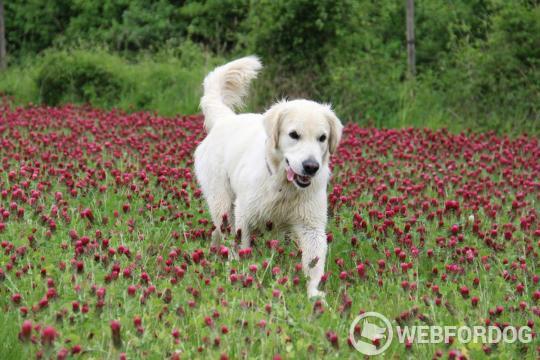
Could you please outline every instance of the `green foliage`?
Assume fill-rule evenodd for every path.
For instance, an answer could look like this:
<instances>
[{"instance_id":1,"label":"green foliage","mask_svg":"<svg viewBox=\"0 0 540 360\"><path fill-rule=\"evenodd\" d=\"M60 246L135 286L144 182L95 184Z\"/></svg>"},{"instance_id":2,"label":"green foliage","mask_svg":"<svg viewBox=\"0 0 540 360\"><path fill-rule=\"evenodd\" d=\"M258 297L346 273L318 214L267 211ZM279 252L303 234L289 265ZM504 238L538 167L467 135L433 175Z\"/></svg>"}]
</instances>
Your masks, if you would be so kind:
<instances>
[{"instance_id":1,"label":"green foliage","mask_svg":"<svg viewBox=\"0 0 540 360\"><path fill-rule=\"evenodd\" d=\"M4 1L5 7L5 20L7 47L8 54L13 53L17 55L30 53L31 54L41 51L52 45L57 35L61 33L66 26L73 15L71 6L71 0L61 0L50 2L46 2L39 0L28 0L24 1Z\"/></svg>"},{"instance_id":2,"label":"green foliage","mask_svg":"<svg viewBox=\"0 0 540 360\"><path fill-rule=\"evenodd\" d=\"M339 114L347 120L362 120L371 125L374 119L388 123L390 115L395 115L400 106L400 98L401 92L399 87L406 71L406 55L403 49L404 41L398 33L404 34L404 26L403 7L395 3L385 3L383 7L371 2L355 2L351 12L358 14L342 26L337 43L339 43L339 50L330 51L325 58L328 70L323 80L321 99L332 103ZM378 122L373 125L383 125Z\"/></svg>"},{"instance_id":3,"label":"green foliage","mask_svg":"<svg viewBox=\"0 0 540 360\"><path fill-rule=\"evenodd\" d=\"M434 91L440 99L441 106L451 113L456 121L461 122L463 126L473 124L478 128L511 131L517 128L523 131L538 133L540 125L540 71L538 67L540 58L540 8L514 4L510 5L501 3L496 14L491 17L490 30L485 40L481 41L465 38L453 44L452 52L442 60L440 69L433 69L420 75L421 84Z\"/></svg>"},{"instance_id":4,"label":"green foliage","mask_svg":"<svg viewBox=\"0 0 540 360\"><path fill-rule=\"evenodd\" d=\"M356 3L355 17L348 24L338 41L339 45L326 57L328 77L321 84L321 98L330 100L336 107L339 114L362 123L380 126L423 126L436 127L445 126L457 130L468 128L538 134L540 130L540 73L538 67L540 56L540 11L539 7L523 2L477 1L473 3L462 1L448 3L428 1L417 2L416 34L418 78L412 82L406 78L406 44L402 35L405 31L405 20L398 14L404 11L400 5L383 3L379 7L365 1Z\"/></svg>"},{"instance_id":5,"label":"green foliage","mask_svg":"<svg viewBox=\"0 0 540 360\"><path fill-rule=\"evenodd\" d=\"M0 96L4 97L5 96L18 103L24 104L33 103L39 103L39 91L35 80L39 71L35 59L28 59L23 61L19 65L9 67L9 70L2 73L0 77Z\"/></svg>"},{"instance_id":6,"label":"green foliage","mask_svg":"<svg viewBox=\"0 0 540 360\"><path fill-rule=\"evenodd\" d=\"M339 28L347 16L348 11L351 7L351 1L336 2L329 0L312 1L308 0L300 0L288 1L284 0L276 1L255 1L250 10L249 20L247 24L251 32L248 40L252 49L264 58L272 59L272 62L291 71L306 71L309 67L316 69L323 64L325 56L335 39Z\"/></svg>"},{"instance_id":7,"label":"green foliage","mask_svg":"<svg viewBox=\"0 0 540 360\"><path fill-rule=\"evenodd\" d=\"M273 97L317 97L323 82L319 80L327 71L325 60L326 55L335 47L339 32L342 24L346 24L353 2L348 0L338 2L327 0L316 1L302 0L287 1L283 0L275 1L266 0L252 2L248 18L244 24L243 34L239 38L239 42L242 48L246 48L248 53L255 53L261 57L266 66L262 79L256 90L263 97L255 100L255 104L260 106L268 102L269 93Z\"/></svg>"},{"instance_id":8,"label":"green foliage","mask_svg":"<svg viewBox=\"0 0 540 360\"><path fill-rule=\"evenodd\" d=\"M146 1L142 0L130 1L115 1L93 2L81 0L73 0L74 6L77 11L78 15L72 18L65 34L65 42L72 43L81 40L105 44L112 49L120 51L131 50L135 51L145 49L162 47L164 43L173 39L179 40L185 25L179 21L178 11L169 1L163 0Z\"/></svg>"},{"instance_id":9,"label":"green foliage","mask_svg":"<svg viewBox=\"0 0 540 360\"><path fill-rule=\"evenodd\" d=\"M202 72L174 73L179 61L184 69L202 69L222 56L228 59L254 53L262 58L266 68L254 87L249 107L260 110L279 97L305 97L333 103L340 117L367 125L388 126L445 126L457 130L464 128L540 132L540 8L537 1L467 0L417 0L415 7L415 21L418 76L413 81L407 77L404 3L395 1L351 0L338 1L322 0L224 0L107 0L96 2L80 0L59 0L45 6L42 1L6 2L6 22L10 65L20 64L0 78L0 91L24 100L33 99L52 104L67 101L88 102L109 107L113 105L166 108L168 113L184 100L174 96L170 79L189 77L194 84L192 89L175 85L176 96L181 93L188 97L189 109L197 111L195 98L199 95ZM83 53L55 51L60 58L50 60L50 52L36 61L36 54L51 47L58 49L100 48L98 57L89 50L79 59L71 59ZM151 97L146 91L132 90L147 86L172 95ZM131 65L148 76L143 79L131 74ZM37 70L41 80L33 84Z\"/></svg>"},{"instance_id":10,"label":"green foliage","mask_svg":"<svg viewBox=\"0 0 540 360\"><path fill-rule=\"evenodd\" d=\"M68 47L75 45L88 44L103 46L115 51L136 51L152 49L158 50L166 44L178 47L187 37L206 46L213 51L218 52L230 51L235 47L239 29L248 12L248 0L236 0L186 1L181 8L176 0L107 0L101 1L67 0L56 1L52 4L45 4L41 1L31 0L26 2L8 2L6 9L6 18L9 52L19 56L39 52L53 45Z\"/></svg>"},{"instance_id":11,"label":"green foliage","mask_svg":"<svg viewBox=\"0 0 540 360\"><path fill-rule=\"evenodd\" d=\"M88 104L105 108L120 108L126 110L155 110L162 114L171 115L197 112L201 93L201 83L206 73L223 60L216 57L208 58L197 45L187 41L183 46L168 49L152 55L141 54L137 57L128 60L101 49L57 50L49 50L42 56L10 69L5 77L0 78L0 93L10 96L17 102L29 102L56 105L65 103Z\"/></svg>"},{"instance_id":12,"label":"green foliage","mask_svg":"<svg viewBox=\"0 0 540 360\"><path fill-rule=\"evenodd\" d=\"M232 50L236 47L237 39L239 35L240 28L248 13L249 4L248 0L218 0L198 1L188 0L179 10L181 18L187 25L187 33L190 39L206 46L214 52L221 53Z\"/></svg>"},{"instance_id":13,"label":"green foliage","mask_svg":"<svg viewBox=\"0 0 540 360\"><path fill-rule=\"evenodd\" d=\"M118 99L120 89L125 81L113 70L108 61L111 57L104 59L102 54L98 53L78 52L70 53L63 51L45 55L43 66L37 76L36 80L40 93L41 102L48 105L55 106L63 102L88 103L105 106L114 104Z\"/></svg>"}]
</instances>

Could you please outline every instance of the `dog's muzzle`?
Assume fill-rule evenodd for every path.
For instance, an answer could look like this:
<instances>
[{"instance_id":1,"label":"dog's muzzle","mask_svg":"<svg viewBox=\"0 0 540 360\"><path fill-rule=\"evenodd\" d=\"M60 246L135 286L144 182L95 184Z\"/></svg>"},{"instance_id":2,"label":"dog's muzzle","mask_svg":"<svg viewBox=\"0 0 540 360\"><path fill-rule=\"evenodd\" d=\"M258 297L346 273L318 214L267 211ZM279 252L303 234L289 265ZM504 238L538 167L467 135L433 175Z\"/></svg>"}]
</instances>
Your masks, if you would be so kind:
<instances>
[{"instance_id":1,"label":"dog's muzzle","mask_svg":"<svg viewBox=\"0 0 540 360\"><path fill-rule=\"evenodd\" d=\"M287 180L290 182L294 182L297 186L301 188L305 188L309 186L311 184L312 176L308 175L301 175L296 173L289 164L288 160L286 160L286 165L287 163L286 170Z\"/></svg>"}]
</instances>

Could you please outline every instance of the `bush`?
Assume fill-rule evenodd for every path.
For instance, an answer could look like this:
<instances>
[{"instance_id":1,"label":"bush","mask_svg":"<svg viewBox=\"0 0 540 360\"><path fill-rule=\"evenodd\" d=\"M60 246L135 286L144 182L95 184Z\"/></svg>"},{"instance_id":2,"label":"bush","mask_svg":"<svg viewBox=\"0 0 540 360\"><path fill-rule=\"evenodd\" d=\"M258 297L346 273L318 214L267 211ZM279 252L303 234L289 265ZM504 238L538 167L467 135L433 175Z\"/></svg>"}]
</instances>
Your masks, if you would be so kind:
<instances>
[{"instance_id":1,"label":"bush","mask_svg":"<svg viewBox=\"0 0 540 360\"><path fill-rule=\"evenodd\" d=\"M141 110L154 110L164 115L189 114L198 112L202 88L202 81L207 72L225 60L218 57L210 56L193 43L189 41L178 47L164 49L154 54L141 54L128 60L116 54L100 49L93 48L68 51L51 49L44 54L17 66L12 66L0 79L0 94L13 97L16 103L43 103L49 105L58 105L68 103L82 104L88 103L94 106L106 108L119 108L130 111Z\"/></svg>"},{"instance_id":2,"label":"bush","mask_svg":"<svg viewBox=\"0 0 540 360\"><path fill-rule=\"evenodd\" d=\"M36 80L40 93L40 101L46 105L55 106L63 102L86 103L92 103L102 106L111 106L119 100L120 91L126 80L122 78L108 66L107 59L102 58L103 54L92 54L80 51L71 53L62 51L47 54L44 59L43 64L37 76Z\"/></svg>"}]
</instances>

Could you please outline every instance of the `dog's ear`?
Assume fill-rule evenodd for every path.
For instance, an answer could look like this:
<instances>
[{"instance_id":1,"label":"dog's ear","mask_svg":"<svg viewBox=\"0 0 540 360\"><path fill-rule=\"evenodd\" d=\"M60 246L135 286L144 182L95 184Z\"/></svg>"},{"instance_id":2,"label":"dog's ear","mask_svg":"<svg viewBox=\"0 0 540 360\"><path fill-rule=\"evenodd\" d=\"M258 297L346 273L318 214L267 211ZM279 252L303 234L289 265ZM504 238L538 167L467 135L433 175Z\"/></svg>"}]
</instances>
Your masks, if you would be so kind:
<instances>
[{"instance_id":1,"label":"dog's ear","mask_svg":"<svg viewBox=\"0 0 540 360\"><path fill-rule=\"evenodd\" d=\"M283 117L283 101L274 105L268 110L263 114L263 125L268 138L267 148L274 150L277 150L279 145L279 133Z\"/></svg>"},{"instance_id":2,"label":"dog's ear","mask_svg":"<svg viewBox=\"0 0 540 360\"><path fill-rule=\"evenodd\" d=\"M341 122L329 106L326 116L328 120L330 127L330 132L328 141L329 145L329 150L331 154L335 153L341 139L342 134L343 126Z\"/></svg>"}]
</instances>

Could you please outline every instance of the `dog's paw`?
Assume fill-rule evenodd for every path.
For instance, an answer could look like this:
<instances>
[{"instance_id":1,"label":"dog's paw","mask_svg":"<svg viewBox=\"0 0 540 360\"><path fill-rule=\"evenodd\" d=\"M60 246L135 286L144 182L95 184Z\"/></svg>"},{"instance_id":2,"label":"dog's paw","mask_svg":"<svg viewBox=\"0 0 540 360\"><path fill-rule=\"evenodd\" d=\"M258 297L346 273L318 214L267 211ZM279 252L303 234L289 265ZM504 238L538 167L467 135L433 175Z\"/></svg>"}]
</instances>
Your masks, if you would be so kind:
<instances>
[{"instance_id":1,"label":"dog's paw","mask_svg":"<svg viewBox=\"0 0 540 360\"><path fill-rule=\"evenodd\" d=\"M238 253L239 252L235 249L229 249L228 258L229 261L233 261L234 260L238 261L240 259Z\"/></svg>"}]
</instances>

